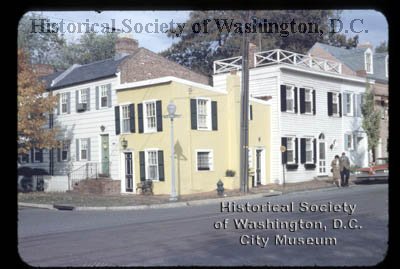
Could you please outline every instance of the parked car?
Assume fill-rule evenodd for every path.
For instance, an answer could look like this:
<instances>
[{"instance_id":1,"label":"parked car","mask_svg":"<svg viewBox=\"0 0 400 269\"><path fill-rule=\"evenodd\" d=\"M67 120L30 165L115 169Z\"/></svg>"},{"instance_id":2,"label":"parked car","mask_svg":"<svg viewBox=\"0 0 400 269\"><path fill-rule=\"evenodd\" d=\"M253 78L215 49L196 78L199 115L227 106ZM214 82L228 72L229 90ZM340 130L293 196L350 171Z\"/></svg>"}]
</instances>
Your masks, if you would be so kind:
<instances>
[{"instance_id":1,"label":"parked car","mask_svg":"<svg viewBox=\"0 0 400 269\"><path fill-rule=\"evenodd\" d=\"M388 180L389 170L388 158L378 158L375 163L371 163L369 167L362 168L356 169L355 174L356 178L355 183L359 183L367 181L384 181Z\"/></svg>"}]
</instances>

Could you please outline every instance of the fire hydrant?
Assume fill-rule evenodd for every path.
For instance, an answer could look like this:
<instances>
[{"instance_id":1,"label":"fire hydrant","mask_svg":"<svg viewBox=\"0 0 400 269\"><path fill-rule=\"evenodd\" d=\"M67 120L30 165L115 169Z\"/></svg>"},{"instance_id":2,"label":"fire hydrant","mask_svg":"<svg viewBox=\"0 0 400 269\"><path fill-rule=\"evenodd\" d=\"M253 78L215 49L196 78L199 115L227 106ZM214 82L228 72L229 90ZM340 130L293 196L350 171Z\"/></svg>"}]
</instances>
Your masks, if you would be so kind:
<instances>
[{"instance_id":1,"label":"fire hydrant","mask_svg":"<svg viewBox=\"0 0 400 269\"><path fill-rule=\"evenodd\" d=\"M217 182L217 192L219 196L223 196L224 192L223 182L220 180Z\"/></svg>"}]
</instances>

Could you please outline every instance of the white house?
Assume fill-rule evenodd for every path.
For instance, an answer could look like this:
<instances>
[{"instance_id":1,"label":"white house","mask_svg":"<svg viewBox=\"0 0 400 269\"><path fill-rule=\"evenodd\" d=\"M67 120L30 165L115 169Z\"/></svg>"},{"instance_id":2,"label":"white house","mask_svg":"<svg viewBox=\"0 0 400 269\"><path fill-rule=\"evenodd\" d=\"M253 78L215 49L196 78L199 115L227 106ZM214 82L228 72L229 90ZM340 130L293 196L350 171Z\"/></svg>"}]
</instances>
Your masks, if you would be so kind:
<instances>
[{"instance_id":1,"label":"white house","mask_svg":"<svg viewBox=\"0 0 400 269\"><path fill-rule=\"evenodd\" d=\"M334 156L345 152L350 159L352 165L366 166L368 162L367 145L367 137L362 128L361 108L362 96L366 88L366 78L341 74L341 63L277 49L263 52L255 52L251 49L249 77L249 86L250 96L263 99L271 99L272 111L272 131L271 160L271 178L277 183L306 181L321 176L331 175L330 168L330 163ZM214 73L213 77L214 87L225 89L227 72L234 69L241 70L241 56L214 62ZM280 153L281 146L286 146L286 153Z\"/></svg>"}]
</instances>

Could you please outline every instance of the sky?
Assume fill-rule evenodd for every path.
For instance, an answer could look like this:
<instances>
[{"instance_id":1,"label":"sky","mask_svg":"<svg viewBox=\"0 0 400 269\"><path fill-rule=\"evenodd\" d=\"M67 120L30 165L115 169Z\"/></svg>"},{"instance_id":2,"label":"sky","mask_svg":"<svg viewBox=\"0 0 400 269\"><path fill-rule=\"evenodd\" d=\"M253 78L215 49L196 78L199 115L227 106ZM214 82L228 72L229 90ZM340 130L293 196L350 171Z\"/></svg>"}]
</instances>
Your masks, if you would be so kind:
<instances>
[{"instance_id":1,"label":"sky","mask_svg":"<svg viewBox=\"0 0 400 269\"><path fill-rule=\"evenodd\" d=\"M169 38L162 32L171 27L176 27L185 22L189 18L190 11L104 11L100 13L93 11L80 11L58 12L41 12L42 15L49 18L50 23L57 23L58 31L61 31L60 22L63 21L63 31L68 41L73 42L78 40L81 34L77 33L80 26L81 32L85 32L86 27L92 27L96 31L101 31L105 29L101 24L105 24L111 27L115 26L117 28L131 33L130 35L139 41L139 46L144 47L155 52L163 51L179 40L178 38ZM388 24L383 14L373 10L346 10L341 13L342 32L351 37L358 34L360 43L370 42L375 48L380 42L388 40ZM178 27L177 36L181 28Z\"/></svg>"}]
</instances>

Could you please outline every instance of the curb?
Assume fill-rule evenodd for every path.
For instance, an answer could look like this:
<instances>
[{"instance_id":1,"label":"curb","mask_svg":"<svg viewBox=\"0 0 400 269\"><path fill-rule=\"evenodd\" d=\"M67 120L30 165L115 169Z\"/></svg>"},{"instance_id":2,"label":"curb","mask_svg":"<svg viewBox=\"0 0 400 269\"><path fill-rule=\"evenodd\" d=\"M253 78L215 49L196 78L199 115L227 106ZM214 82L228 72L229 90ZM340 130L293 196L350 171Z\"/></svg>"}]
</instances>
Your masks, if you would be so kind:
<instances>
[{"instance_id":1,"label":"curb","mask_svg":"<svg viewBox=\"0 0 400 269\"><path fill-rule=\"evenodd\" d=\"M30 203L18 202L18 206L28 207L35 208L39 208L52 210L56 210L53 205L49 204L40 204Z\"/></svg>"},{"instance_id":2,"label":"curb","mask_svg":"<svg viewBox=\"0 0 400 269\"><path fill-rule=\"evenodd\" d=\"M210 199L189 201L185 202L178 202L159 204L144 205L130 206L101 206L97 207L91 206L79 206L55 204L54 205L48 204L43 204L25 203L19 202L18 205L26 207L39 208L53 210L65 210L88 211L107 211L105 210L115 211L136 210L153 209L174 208L190 206L197 206L217 203L228 200L239 200L259 198L266 197L277 196L283 193L279 191L272 191L274 192L256 194L243 196L236 196Z\"/></svg>"}]
</instances>

